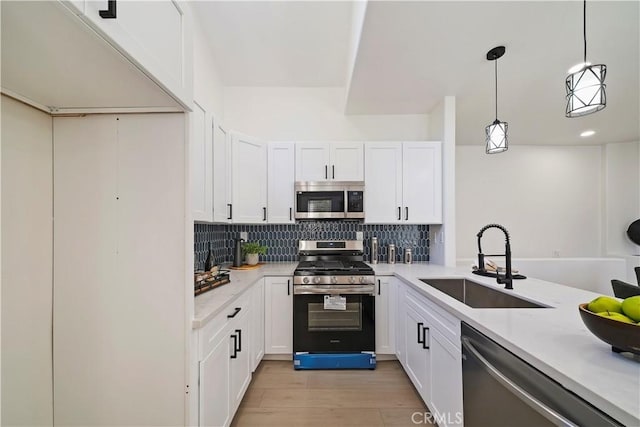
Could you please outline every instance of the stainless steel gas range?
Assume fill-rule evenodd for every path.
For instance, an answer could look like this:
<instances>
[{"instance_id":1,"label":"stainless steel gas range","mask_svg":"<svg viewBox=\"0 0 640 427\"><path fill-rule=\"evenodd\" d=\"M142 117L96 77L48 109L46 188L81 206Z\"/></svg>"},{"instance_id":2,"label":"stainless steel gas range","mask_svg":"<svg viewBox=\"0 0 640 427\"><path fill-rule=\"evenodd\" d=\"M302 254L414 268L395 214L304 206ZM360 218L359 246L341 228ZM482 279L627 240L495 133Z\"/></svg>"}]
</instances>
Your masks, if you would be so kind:
<instances>
[{"instance_id":1,"label":"stainless steel gas range","mask_svg":"<svg viewBox=\"0 0 640 427\"><path fill-rule=\"evenodd\" d=\"M356 240L344 240L340 241L300 241L299 246L300 261L294 273L294 332L293 336L294 358L294 368L299 369L355 369L359 368L374 369L376 365L375 348L375 282L373 269L363 262L363 242Z\"/></svg>"}]
</instances>

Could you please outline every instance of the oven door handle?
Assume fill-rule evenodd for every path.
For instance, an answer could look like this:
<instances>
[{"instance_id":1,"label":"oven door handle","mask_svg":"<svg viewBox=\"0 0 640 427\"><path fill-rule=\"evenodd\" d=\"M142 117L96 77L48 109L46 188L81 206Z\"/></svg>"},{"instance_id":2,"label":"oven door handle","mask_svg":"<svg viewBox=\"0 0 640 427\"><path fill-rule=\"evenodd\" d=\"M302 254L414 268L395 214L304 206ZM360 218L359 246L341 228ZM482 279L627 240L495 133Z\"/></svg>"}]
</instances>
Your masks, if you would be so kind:
<instances>
[{"instance_id":1,"label":"oven door handle","mask_svg":"<svg viewBox=\"0 0 640 427\"><path fill-rule=\"evenodd\" d=\"M375 285L355 286L344 286L328 285L324 286L318 285L294 285L294 295L316 294L329 295L351 295L355 294L360 295L375 295Z\"/></svg>"},{"instance_id":2,"label":"oven door handle","mask_svg":"<svg viewBox=\"0 0 640 427\"><path fill-rule=\"evenodd\" d=\"M547 406L516 384L504 374L495 367L486 359L478 351L467 337L462 337L461 341L463 347L467 349L472 356L475 357L482 367L497 381L510 392L534 410L557 426L572 427L578 427L574 423L566 418L562 415Z\"/></svg>"}]
</instances>

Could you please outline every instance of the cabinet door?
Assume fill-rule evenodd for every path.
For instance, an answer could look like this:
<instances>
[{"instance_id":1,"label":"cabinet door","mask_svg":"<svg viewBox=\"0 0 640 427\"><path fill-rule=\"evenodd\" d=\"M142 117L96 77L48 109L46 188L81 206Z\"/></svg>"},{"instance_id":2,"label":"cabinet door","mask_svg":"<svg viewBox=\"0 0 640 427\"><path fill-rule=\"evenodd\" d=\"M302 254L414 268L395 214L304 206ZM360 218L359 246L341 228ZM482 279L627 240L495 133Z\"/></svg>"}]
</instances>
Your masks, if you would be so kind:
<instances>
[{"instance_id":1,"label":"cabinet door","mask_svg":"<svg viewBox=\"0 0 640 427\"><path fill-rule=\"evenodd\" d=\"M116 1L115 18L103 18L100 11L108 11L106 0L87 0L85 4L85 18L104 37L126 57L149 74L159 85L170 92L186 106L191 103L192 91L192 37L190 29L190 20L184 3L169 0L153 1Z\"/></svg>"},{"instance_id":2,"label":"cabinet door","mask_svg":"<svg viewBox=\"0 0 640 427\"><path fill-rule=\"evenodd\" d=\"M428 402L430 394L429 374L430 364L430 355L428 347L429 333L425 328L427 327L425 319L410 304L405 304L404 325L406 344L406 359L405 370L424 402Z\"/></svg>"},{"instance_id":3,"label":"cabinet door","mask_svg":"<svg viewBox=\"0 0 640 427\"><path fill-rule=\"evenodd\" d=\"M403 206L402 219L404 223L413 224L436 224L442 222L442 173L441 144L437 142L404 142L403 147Z\"/></svg>"},{"instance_id":4,"label":"cabinet door","mask_svg":"<svg viewBox=\"0 0 640 427\"><path fill-rule=\"evenodd\" d=\"M385 277L377 277L377 284L378 287L375 299L376 341L376 353L381 354L395 354L395 308L396 284L392 277L389 276Z\"/></svg>"},{"instance_id":5,"label":"cabinet door","mask_svg":"<svg viewBox=\"0 0 640 427\"><path fill-rule=\"evenodd\" d=\"M393 277L390 281L394 282L396 289L395 314L395 350L398 360L406 370L406 342L405 319L405 290L406 286Z\"/></svg>"},{"instance_id":6,"label":"cabinet door","mask_svg":"<svg viewBox=\"0 0 640 427\"><path fill-rule=\"evenodd\" d=\"M255 284L252 290L251 313L252 324L251 325L251 371L254 372L263 358L265 349L264 306L264 278L258 282L260 283Z\"/></svg>"},{"instance_id":7,"label":"cabinet door","mask_svg":"<svg viewBox=\"0 0 640 427\"><path fill-rule=\"evenodd\" d=\"M339 181L364 181L364 158L363 143L359 142L337 142L330 145L330 155L331 163L328 172L328 179Z\"/></svg>"},{"instance_id":8,"label":"cabinet door","mask_svg":"<svg viewBox=\"0 0 640 427\"><path fill-rule=\"evenodd\" d=\"M230 414L233 415L238 407L251 380L250 333L250 326L251 318L250 313L244 312L230 326L229 335L230 366L229 370L230 380Z\"/></svg>"},{"instance_id":9,"label":"cabinet door","mask_svg":"<svg viewBox=\"0 0 640 427\"><path fill-rule=\"evenodd\" d=\"M462 421L463 402L462 369L461 350L454 345L441 334L437 328L431 328L430 352L431 356L431 372L432 386L434 391L431 395L431 401L426 403L432 412L438 414L442 417L438 422L439 426L460 425Z\"/></svg>"},{"instance_id":10,"label":"cabinet door","mask_svg":"<svg viewBox=\"0 0 640 427\"><path fill-rule=\"evenodd\" d=\"M267 147L265 142L256 138L232 132L232 223L266 223L267 197Z\"/></svg>"},{"instance_id":11,"label":"cabinet door","mask_svg":"<svg viewBox=\"0 0 640 427\"><path fill-rule=\"evenodd\" d=\"M365 223L400 223L402 218L402 142L371 142L365 144Z\"/></svg>"},{"instance_id":12,"label":"cabinet door","mask_svg":"<svg viewBox=\"0 0 640 427\"><path fill-rule=\"evenodd\" d=\"M267 216L269 223L294 223L293 209L295 200L294 193L295 169L295 143L288 142L268 143L267 169L268 167L268 190L267 199L268 203Z\"/></svg>"},{"instance_id":13,"label":"cabinet door","mask_svg":"<svg viewBox=\"0 0 640 427\"><path fill-rule=\"evenodd\" d=\"M292 354L293 322L293 281L291 277L265 277L265 354Z\"/></svg>"},{"instance_id":14,"label":"cabinet door","mask_svg":"<svg viewBox=\"0 0 640 427\"><path fill-rule=\"evenodd\" d=\"M199 364L199 425L203 427L223 427L229 425L230 421L230 385L229 381L230 369L230 356L234 353L230 353L229 336L225 333L220 337L219 342L215 345L213 349Z\"/></svg>"},{"instance_id":15,"label":"cabinet door","mask_svg":"<svg viewBox=\"0 0 640 427\"><path fill-rule=\"evenodd\" d=\"M213 178L212 174L213 170L213 156L212 151L213 147L212 132L211 127L207 125L206 112L197 102L194 102L194 110L189 116L191 121L190 152L191 186L192 213L194 221L212 222L213 218Z\"/></svg>"},{"instance_id":16,"label":"cabinet door","mask_svg":"<svg viewBox=\"0 0 640 427\"><path fill-rule=\"evenodd\" d=\"M213 143L213 221L217 223L226 223L231 222L232 209L231 204L231 142L225 129L213 119L212 123Z\"/></svg>"},{"instance_id":17,"label":"cabinet door","mask_svg":"<svg viewBox=\"0 0 640 427\"><path fill-rule=\"evenodd\" d=\"M330 144L322 142L296 142L295 169L296 170L295 177L295 181L324 181L330 178Z\"/></svg>"}]
</instances>

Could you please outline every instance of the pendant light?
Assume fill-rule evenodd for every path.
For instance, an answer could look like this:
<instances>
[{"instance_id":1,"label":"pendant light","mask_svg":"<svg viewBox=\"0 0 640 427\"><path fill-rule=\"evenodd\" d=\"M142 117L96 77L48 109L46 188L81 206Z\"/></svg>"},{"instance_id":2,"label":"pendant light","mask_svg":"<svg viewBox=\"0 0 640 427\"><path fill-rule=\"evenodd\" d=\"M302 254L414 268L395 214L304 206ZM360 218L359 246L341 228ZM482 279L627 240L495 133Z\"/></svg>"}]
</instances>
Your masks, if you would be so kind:
<instances>
[{"instance_id":1,"label":"pendant light","mask_svg":"<svg viewBox=\"0 0 640 427\"><path fill-rule=\"evenodd\" d=\"M495 105L496 117L493 123L489 125L485 128L486 136L486 154L495 154L508 150L508 141L507 137L508 123L499 121L497 117L497 87L498 83L497 74L497 59L503 56L505 52L505 46L498 46L489 51L486 56L487 60L491 61L495 61Z\"/></svg>"},{"instance_id":2,"label":"pendant light","mask_svg":"<svg viewBox=\"0 0 640 427\"><path fill-rule=\"evenodd\" d=\"M583 63L569 70L570 75L566 79L567 102L566 109L566 118L579 117L599 111L606 107L606 95L604 82L606 75L606 65L601 64L595 65L591 65L587 60L586 23L586 0L583 0L583 30L584 52Z\"/></svg>"}]
</instances>

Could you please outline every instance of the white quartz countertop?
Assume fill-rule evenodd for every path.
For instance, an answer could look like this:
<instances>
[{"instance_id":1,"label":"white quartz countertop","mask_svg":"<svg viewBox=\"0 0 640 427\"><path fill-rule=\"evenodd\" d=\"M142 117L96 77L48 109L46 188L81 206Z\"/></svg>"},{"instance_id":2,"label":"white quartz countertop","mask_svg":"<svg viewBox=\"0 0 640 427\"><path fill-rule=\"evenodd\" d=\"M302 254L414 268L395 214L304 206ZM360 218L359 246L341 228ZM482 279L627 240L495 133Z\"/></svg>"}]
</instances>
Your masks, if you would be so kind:
<instances>
[{"instance_id":1,"label":"white quartz countertop","mask_svg":"<svg viewBox=\"0 0 640 427\"><path fill-rule=\"evenodd\" d=\"M207 322L213 318L252 285L260 279L269 276L292 276L293 272L297 265L297 261L293 263L270 263L262 264L259 268L251 270L230 270L230 283L221 286L196 297L194 305L194 318L192 324L192 328L196 329L204 326Z\"/></svg>"},{"instance_id":2,"label":"white quartz countertop","mask_svg":"<svg viewBox=\"0 0 640 427\"><path fill-rule=\"evenodd\" d=\"M578 310L578 304L590 301L599 294L531 278L513 281L513 294L551 307L543 309L478 309L469 307L451 297L424 283L419 279L464 277L503 291L503 285L497 285L494 279L475 275L465 269L445 267L426 263L409 264L371 264L377 275L392 275L415 288L438 305L483 333L584 399L627 426L640 426L640 362L632 360L611 351L611 347L594 336L582 323ZM199 328L223 309L256 281L266 276L287 276L292 275L297 263L276 263L264 265L256 270L231 272L231 283L195 298L195 314L192 328Z\"/></svg>"}]
</instances>

